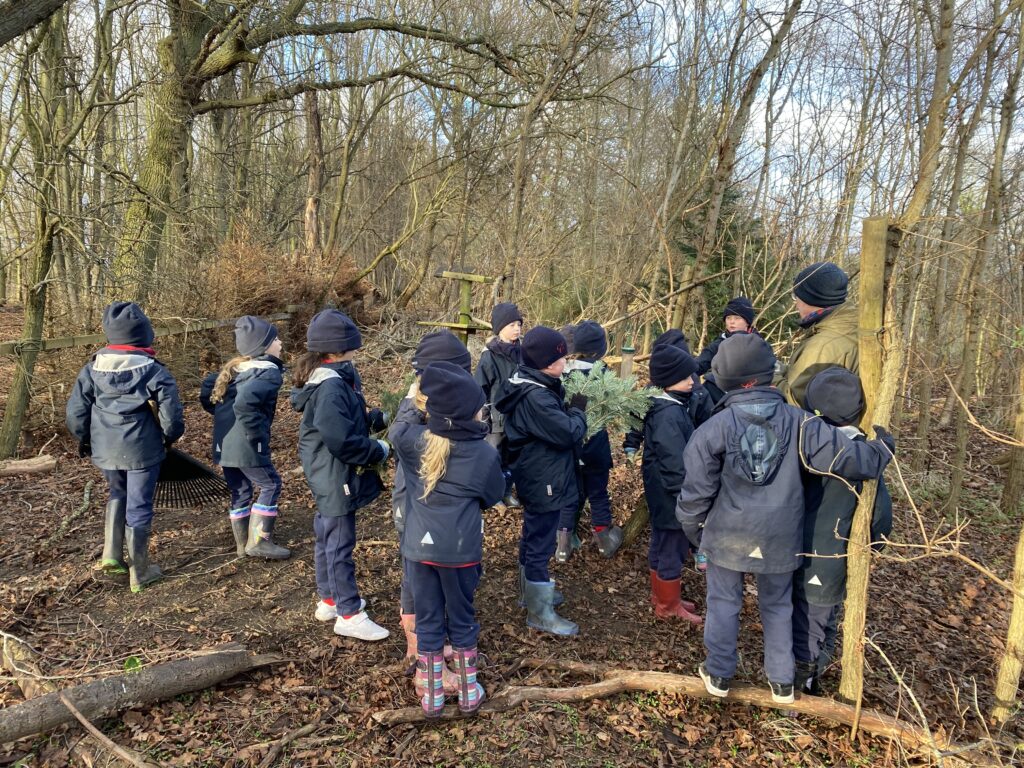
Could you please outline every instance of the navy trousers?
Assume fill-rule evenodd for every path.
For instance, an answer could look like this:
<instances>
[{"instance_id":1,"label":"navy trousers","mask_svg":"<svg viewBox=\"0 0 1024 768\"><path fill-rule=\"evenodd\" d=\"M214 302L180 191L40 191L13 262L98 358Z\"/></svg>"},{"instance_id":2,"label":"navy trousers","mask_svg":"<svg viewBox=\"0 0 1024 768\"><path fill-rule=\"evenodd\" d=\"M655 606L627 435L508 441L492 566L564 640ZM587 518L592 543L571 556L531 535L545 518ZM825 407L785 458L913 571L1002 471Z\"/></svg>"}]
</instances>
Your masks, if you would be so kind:
<instances>
[{"instance_id":1,"label":"navy trousers","mask_svg":"<svg viewBox=\"0 0 1024 768\"><path fill-rule=\"evenodd\" d=\"M690 550L690 543L684 532L680 529L665 529L652 527L649 551L649 563L650 569L656 571L659 578L663 580L674 580L681 577L682 569Z\"/></svg>"},{"instance_id":2,"label":"navy trousers","mask_svg":"<svg viewBox=\"0 0 1024 768\"><path fill-rule=\"evenodd\" d=\"M420 653L442 652L446 636L455 650L476 648L480 627L475 618L474 595L480 580L482 570L480 564L463 567L443 567L407 560L405 562L414 596L415 607L417 644Z\"/></svg>"},{"instance_id":3,"label":"navy trousers","mask_svg":"<svg viewBox=\"0 0 1024 768\"><path fill-rule=\"evenodd\" d=\"M834 617L838 610L838 606L823 606L811 604L794 593L793 602L793 649L796 662L817 662L825 647L827 632L830 623L834 624ZM826 657L831 655L827 652Z\"/></svg>"},{"instance_id":4,"label":"navy trousers","mask_svg":"<svg viewBox=\"0 0 1024 768\"><path fill-rule=\"evenodd\" d=\"M590 501L591 527L608 527L612 525L611 502L608 492L609 476L609 470L589 471L585 469L581 474L583 496L580 504ZM559 527L563 529L573 529L579 509L573 508L570 512L567 508L560 513Z\"/></svg>"},{"instance_id":5,"label":"navy trousers","mask_svg":"<svg viewBox=\"0 0 1024 768\"><path fill-rule=\"evenodd\" d=\"M542 583L550 580L548 564L556 549L556 536L560 517L566 513L566 509L539 513L524 509L523 514L522 532L519 551L519 564L525 568L526 580L534 582ZM576 509L576 504L566 508L574 516Z\"/></svg>"},{"instance_id":6,"label":"navy trousers","mask_svg":"<svg viewBox=\"0 0 1024 768\"><path fill-rule=\"evenodd\" d=\"M253 467L222 467L225 480L231 491L231 509L236 510L250 506L253 502L255 488L260 490L255 502L263 506L268 507L276 506L282 487L282 480L272 465Z\"/></svg>"},{"instance_id":7,"label":"navy trousers","mask_svg":"<svg viewBox=\"0 0 1024 768\"><path fill-rule=\"evenodd\" d=\"M409 561L400 555L402 562L402 571L400 587L400 611L402 615L415 613L415 601L409 573ZM401 544L402 536L400 533L399 540L399 553L401 553Z\"/></svg>"},{"instance_id":8,"label":"navy trousers","mask_svg":"<svg viewBox=\"0 0 1024 768\"><path fill-rule=\"evenodd\" d=\"M133 470L102 470L109 487L109 497L110 501L126 500L126 527L151 527L153 515L153 501L160 470L160 463L149 467Z\"/></svg>"},{"instance_id":9,"label":"navy trousers","mask_svg":"<svg viewBox=\"0 0 1024 768\"><path fill-rule=\"evenodd\" d=\"M736 673L739 620L743 602L743 573L720 567L709 560L706 573L707 595L707 610L704 627L704 641L707 652L705 665L711 675L731 679ZM778 574L756 574L759 607L764 636L764 669L770 681L783 684L792 683L795 675L793 650L792 597L792 572Z\"/></svg>"},{"instance_id":10,"label":"navy trousers","mask_svg":"<svg viewBox=\"0 0 1024 768\"><path fill-rule=\"evenodd\" d=\"M350 616L359 613L360 596L356 585L353 553L356 541L356 526L355 513L338 516L322 516L318 510L314 517L315 546L314 559L317 587L321 599L332 598L335 602L339 616Z\"/></svg>"}]
</instances>

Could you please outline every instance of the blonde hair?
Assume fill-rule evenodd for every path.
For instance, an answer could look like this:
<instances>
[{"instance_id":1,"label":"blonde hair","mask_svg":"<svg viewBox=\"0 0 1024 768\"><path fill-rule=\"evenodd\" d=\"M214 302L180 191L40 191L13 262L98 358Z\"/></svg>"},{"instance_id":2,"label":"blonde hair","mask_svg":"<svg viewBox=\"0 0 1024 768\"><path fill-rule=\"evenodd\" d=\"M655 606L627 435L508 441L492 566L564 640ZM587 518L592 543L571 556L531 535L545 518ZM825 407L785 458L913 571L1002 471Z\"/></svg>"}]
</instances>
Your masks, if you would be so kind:
<instances>
[{"instance_id":1,"label":"blonde hair","mask_svg":"<svg viewBox=\"0 0 1024 768\"><path fill-rule=\"evenodd\" d=\"M229 386L237 371L239 365L252 359L252 357L241 355L231 359L224 365L216 378L210 399L212 403L217 404L222 402Z\"/></svg>"},{"instance_id":2,"label":"blonde hair","mask_svg":"<svg viewBox=\"0 0 1024 768\"><path fill-rule=\"evenodd\" d=\"M428 431L424 435L424 449L420 464L419 475L424 485L424 491L420 499L424 500L434 489L445 473L451 447L451 440Z\"/></svg>"},{"instance_id":3,"label":"blonde hair","mask_svg":"<svg viewBox=\"0 0 1024 768\"><path fill-rule=\"evenodd\" d=\"M426 412L426 408L427 396L420 391L419 382L419 377L417 377L413 385L413 393L412 395L416 409L421 412Z\"/></svg>"}]
</instances>

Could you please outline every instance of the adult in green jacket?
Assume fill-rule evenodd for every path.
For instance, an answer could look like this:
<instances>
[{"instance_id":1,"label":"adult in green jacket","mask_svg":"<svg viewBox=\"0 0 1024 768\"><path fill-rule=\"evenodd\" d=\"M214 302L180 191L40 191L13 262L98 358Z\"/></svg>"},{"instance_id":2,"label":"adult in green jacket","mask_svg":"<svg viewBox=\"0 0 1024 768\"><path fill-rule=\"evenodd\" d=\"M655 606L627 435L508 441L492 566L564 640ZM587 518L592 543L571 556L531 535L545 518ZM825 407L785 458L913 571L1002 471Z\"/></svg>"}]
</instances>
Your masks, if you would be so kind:
<instances>
[{"instance_id":1,"label":"adult in green jacket","mask_svg":"<svg viewBox=\"0 0 1024 768\"><path fill-rule=\"evenodd\" d=\"M831 262L819 262L806 267L794 278L793 297L800 317L799 324L805 331L802 339L790 357L788 365L776 384L790 404L803 407L807 385L816 374L830 367L841 366L855 373L859 373L858 338L858 314L856 306L847 302L848 276L841 268Z\"/></svg>"}]
</instances>

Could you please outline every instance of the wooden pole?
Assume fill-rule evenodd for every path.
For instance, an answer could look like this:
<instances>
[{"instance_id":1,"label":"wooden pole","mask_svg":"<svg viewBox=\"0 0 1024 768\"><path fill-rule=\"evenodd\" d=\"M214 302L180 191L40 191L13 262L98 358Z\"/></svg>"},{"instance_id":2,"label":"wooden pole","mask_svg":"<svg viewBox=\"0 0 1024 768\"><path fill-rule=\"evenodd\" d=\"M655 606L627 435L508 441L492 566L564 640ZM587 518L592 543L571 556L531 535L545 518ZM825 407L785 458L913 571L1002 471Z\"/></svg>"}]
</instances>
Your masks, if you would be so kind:
<instances>
[{"instance_id":1,"label":"wooden pole","mask_svg":"<svg viewBox=\"0 0 1024 768\"><path fill-rule=\"evenodd\" d=\"M460 279L460 313L459 322L468 326L472 324L472 281L464 279ZM459 334L464 344L468 346L469 331L468 328Z\"/></svg>"},{"instance_id":2,"label":"wooden pole","mask_svg":"<svg viewBox=\"0 0 1024 768\"><path fill-rule=\"evenodd\" d=\"M632 375L635 352L635 349L631 344L627 344L622 347L622 355L620 363L619 377L625 379Z\"/></svg>"}]
</instances>

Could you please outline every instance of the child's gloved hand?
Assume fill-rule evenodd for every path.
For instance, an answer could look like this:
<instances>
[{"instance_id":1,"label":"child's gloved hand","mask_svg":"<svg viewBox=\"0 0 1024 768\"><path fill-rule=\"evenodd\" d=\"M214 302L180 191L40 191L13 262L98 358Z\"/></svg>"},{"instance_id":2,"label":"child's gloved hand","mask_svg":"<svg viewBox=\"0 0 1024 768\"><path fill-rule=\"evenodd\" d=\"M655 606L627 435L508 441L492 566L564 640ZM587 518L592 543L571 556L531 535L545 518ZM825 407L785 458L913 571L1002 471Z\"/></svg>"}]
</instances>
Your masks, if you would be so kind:
<instances>
[{"instance_id":1,"label":"child's gloved hand","mask_svg":"<svg viewBox=\"0 0 1024 768\"><path fill-rule=\"evenodd\" d=\"M91 456L91 445L88 440L84 440L79 442L78 449L78 454L80 458L85 458Z\"/></svg>"},{"instance_id":2,"label":"child's gloved hand","mask_svg":"<svg viewBox=\"0 0 1024 768\"><path fill-rule=\"evenodd\" d=\"M891 454L895 455L896 443L894 436L883 427L877 425L873 425L876 439L884 444Z\"/></svg>"},{"instance_id":3,"label":"child's gloved hand","mask_svg":"<svg viewBox=\"0 0 1024 768\"><path fill-rule=\"evenodd\" d=\"M377 439L377 442L384 451L384 455L379 464L381 465L386 464L387 460L391 453L391 445L386 440L382 439Z\"/></svg>"},{"instance_id":4,"label":"child's gloved hand","mask_svg":"<svg viewBox=\"0 0 1024 768\"><path fill-rule=\"evenodd\" d=\"M631 448L624 450L626 461L631 465L635 465L637 461L638 457L638 453L636 449Z\"/></svg>"},{"instance_id":5,"label":"child's gloved hand","mask_svg":"<svg viewBox=\"0 0 1024 768\"><path fill-rule=\"evenodd\" d=\"M389 413L378 408L374 408L369 411L368 415L370 423L370 432L380 432L387 428L390 422Z\"/></svg>"},{"instance_id":6,"label":"child's gloved hand","mask_svg":"<svg viewBox=\"0 0 1024 768\"><path fill-rule=\"evenodd\" d=\"M587 403L587 398L581 394L576 394L571 397L568 404L569 408L575 408L581 411L586 411Z\"/></svg>"}]
</instances>

